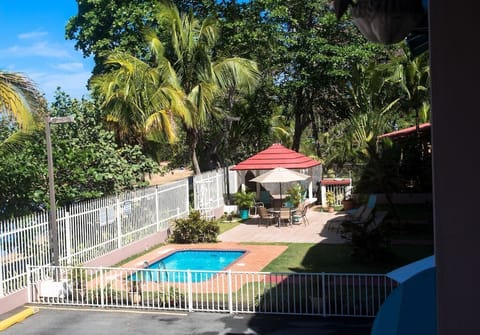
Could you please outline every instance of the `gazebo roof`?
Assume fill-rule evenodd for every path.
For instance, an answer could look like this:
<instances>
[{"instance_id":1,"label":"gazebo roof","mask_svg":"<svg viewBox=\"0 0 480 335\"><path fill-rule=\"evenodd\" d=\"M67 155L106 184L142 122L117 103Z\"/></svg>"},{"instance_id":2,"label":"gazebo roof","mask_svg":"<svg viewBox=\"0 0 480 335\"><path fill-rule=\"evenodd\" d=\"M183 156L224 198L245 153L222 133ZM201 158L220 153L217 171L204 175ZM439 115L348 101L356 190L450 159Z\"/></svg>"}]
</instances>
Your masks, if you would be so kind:
<instances>
[{"instance_id":1,"label":"gazebo roof","mask_svg":"<svg viewBox=\"0 0 480 335\"><path fill-rule=\"evenodd\" d=\"M270 170L279 167L290 169L304 169L319 165L322 163L293 150L289 149L278 143L277 143L241 162L232 168L232 170Z\"/></svg>"},{"instance_id":2,"label":"gazebo roof","mask_svg":"<svg viewBox=\"0 0 480 335\"><path fill-rule=\"evenodd\" d=\"M399 139L410 136L416 132L416 126L412 126L412 127L405 128L403 129L388 133L378 136L378 138L383 138L388 137L392 139ZM421 133L425 133L430 131L431 124L429 123L424 123L419 125L419 130Z\"/></svg>"}]
</instances>

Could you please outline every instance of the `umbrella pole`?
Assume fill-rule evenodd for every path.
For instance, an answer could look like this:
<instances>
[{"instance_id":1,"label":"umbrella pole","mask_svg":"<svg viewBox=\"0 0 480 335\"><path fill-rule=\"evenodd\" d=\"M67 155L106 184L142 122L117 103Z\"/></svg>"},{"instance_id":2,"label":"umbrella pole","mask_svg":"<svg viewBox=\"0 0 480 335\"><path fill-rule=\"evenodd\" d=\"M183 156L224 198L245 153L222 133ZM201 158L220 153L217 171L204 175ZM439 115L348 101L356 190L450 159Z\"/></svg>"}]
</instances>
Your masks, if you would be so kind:
<instances>
[{"instance_id":1,"label":"umbrella pole","mask_svg":"<svg viewBox=\"0 0 480 335\"><path fill-rule=\"evenodd\" d=\"M283 207L282 192L282 183L280 183L280 204L281 206L279 207Z\"/></svg>"}]
</instances>

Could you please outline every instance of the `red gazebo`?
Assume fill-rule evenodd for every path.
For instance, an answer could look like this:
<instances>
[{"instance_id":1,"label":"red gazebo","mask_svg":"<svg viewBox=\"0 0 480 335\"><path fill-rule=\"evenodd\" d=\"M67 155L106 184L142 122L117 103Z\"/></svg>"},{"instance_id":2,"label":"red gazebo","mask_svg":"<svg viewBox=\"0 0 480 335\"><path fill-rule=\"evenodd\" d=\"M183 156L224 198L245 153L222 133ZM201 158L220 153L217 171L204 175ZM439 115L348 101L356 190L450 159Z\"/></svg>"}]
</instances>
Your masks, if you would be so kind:
<instances>
[{"instance_id":1,"label":"red gazebo","mask_svg":"<svg viewBox=\"0 0 480 335\"><path fill-rule=\"evenodd\" d=\"M279 167L290 169L307 169L316 166L321 165L321 163L293 150L286 148L281 144L277 143L241 162L232 168L232 170L270 170Z\"/></svg>"},{"instance_id":2,"label":"red gazebo","mask_svg":"<svg viewBox=\"0 0 480 335\"><path fill-rule=\"evenodd\" d=\"M238 171L247 185L250 180L266 171L271 170L278 167L282 167L288 169L296 170L301 173L307 174L312 177L308 189L308 194L310 199L313 199L313 183L321 180L321 162L318 161L293 150L287 148L279 143L275 143L266 149L256 154L232 167L231 170L235 170Z\"/></svg>"}]
</instances>

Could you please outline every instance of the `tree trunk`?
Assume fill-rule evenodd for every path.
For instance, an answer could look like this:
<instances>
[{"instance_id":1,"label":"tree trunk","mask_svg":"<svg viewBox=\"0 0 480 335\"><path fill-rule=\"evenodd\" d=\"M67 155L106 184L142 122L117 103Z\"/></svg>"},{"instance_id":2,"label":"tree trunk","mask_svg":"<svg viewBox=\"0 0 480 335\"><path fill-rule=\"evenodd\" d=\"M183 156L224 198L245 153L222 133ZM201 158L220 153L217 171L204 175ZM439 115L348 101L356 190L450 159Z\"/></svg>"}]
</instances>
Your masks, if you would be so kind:
<instances>
[{"instance_id":1,"label":"tree trunk","mask_svg":"<svg viewBox=\"0 0 480 335\"><path fill-rule=\"evenodd\" d=\"M198 132L194 129L188 129L187 132L187 138L188 144L190 151L192 165L195 175L197 175L201 174L200 165L199 167L198 159L196 154L196 150L198 142Z\"/></svg>"},{"instance_id":2,"label":"tree trunk","mask_svg":"<svg viewBox=\"0 0 480 335\"><path fill-rule=\"evenodd\" d=\"M295 102L295 122L293 139L292 144L292 149L298 152L300 148L302 134L305 129L311 122L311 117L309 110L311 110L311 101L305 95L303 92L303 89L300 88L297 92Z\"/></svg>"}]
</instances>

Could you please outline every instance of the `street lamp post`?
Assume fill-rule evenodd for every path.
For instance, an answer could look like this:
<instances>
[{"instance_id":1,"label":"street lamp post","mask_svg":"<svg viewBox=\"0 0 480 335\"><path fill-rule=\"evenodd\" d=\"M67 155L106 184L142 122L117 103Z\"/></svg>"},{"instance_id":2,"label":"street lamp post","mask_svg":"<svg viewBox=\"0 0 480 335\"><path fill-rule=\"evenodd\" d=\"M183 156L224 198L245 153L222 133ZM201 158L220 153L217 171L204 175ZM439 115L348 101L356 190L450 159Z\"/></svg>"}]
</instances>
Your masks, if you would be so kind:
<instances>
[{"instance_id":1,"label":"street lamp post","mask_svg":"<svg viewBox=\"0 0 480 335\"><path fill-rule=\"evenodd\" d=\"M68 123L74 121L74 116L56 117L51 117L47 115L45 124L45 128L47 152L48 169L49 191L49 202L50 204L49 217L50 261L52 266L56 266L60 265L59 258L58 231L56 221L56 205L54 183L54 178L53 159L52 152L51 133L50 124Z\"/></svg>"}]
</instances>

